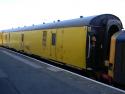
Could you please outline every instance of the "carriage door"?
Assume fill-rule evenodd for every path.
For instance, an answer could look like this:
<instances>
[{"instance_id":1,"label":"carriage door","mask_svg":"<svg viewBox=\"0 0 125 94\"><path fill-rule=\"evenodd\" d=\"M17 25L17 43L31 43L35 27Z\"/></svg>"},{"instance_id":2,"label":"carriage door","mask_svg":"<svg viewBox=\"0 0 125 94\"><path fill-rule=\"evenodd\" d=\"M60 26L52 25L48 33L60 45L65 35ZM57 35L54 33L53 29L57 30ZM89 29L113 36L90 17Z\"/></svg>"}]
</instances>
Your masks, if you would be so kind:
<instances>
[{"instance_id":1,"label":"carriage door","mask_svg":"<svg viewBox=\"0 0 125 94\"><path fill-rule=\"evenodd\" d=\"M51 42L50 53L50 57L55 60L56 58L56 29L52 29L51 32Z\"/></svg>"}]
</instances>

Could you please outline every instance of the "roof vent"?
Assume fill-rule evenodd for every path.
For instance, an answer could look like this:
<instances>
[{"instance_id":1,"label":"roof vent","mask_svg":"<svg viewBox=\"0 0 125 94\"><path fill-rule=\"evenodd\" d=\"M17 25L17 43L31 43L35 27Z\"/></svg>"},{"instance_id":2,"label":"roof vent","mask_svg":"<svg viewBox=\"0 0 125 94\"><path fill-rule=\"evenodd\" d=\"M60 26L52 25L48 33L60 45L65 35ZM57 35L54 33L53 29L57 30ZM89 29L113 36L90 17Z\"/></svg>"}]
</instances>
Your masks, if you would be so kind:
<instances>
[{"instance_id":1,"label":"roof vent","mask_svg":"<svg viewBox=\"0 0 125 94\"><path fill-rule=\"evenodd\" d=\"M45 22L42 23L45 24Z\"/></svg>"},{"instance_id":2,"label":"roof vent","mask_svg":"<svg viewBox=\"0 0 125 94\"><path fill-rule=\"evenodd\" d=\"M83 16L80 16L80 18L83 18Z\"/></svg>"},{"instance_id":3,"label":"roof vent","mask_svg":"<svg viewBox=\"0 0 125 94\"><path fill-rule=\"evenodd\" d=\"M34 24L31 25L34 26Z\"/></svg>"},{"instance_id":4,"label":"roof vent","mask_svg":"<svg viewBox=\"0 0 125 94\"><path fill-rule=\"evenodd\" d=\"M55 21L52 22L55 23Z\"/></svg>"}]
</instances>

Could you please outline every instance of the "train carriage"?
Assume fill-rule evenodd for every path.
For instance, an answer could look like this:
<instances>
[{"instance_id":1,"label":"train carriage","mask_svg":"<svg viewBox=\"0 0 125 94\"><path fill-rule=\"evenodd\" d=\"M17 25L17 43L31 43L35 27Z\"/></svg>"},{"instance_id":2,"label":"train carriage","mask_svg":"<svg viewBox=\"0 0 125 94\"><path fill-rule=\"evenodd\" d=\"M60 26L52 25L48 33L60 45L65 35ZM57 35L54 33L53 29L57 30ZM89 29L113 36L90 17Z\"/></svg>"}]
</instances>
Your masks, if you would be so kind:
<instances>
[{"instance_id":1,"label":"train carriage","mask_svg":"<svg viewBox=\"0 0 125 94\"><path fill-rule=\"evenodd\" d=\"M55 61L81 70L88 70L94 72L94 73L105 74L108 76L108 69L109 67L107 63L109 61L110 55L110 47L111 39L112 35L119 31L123 28L122 23L119 18L114 15L110 14L104 14L100 15L87 17L83 17L76 19L68 20L64 21L60 21L52 23L43 24L24 27L8 30L3 30L7 33L10 33L9 44L10 42L10 47L19 50L23 51L29 54L34 54L46 59ZM11 41L18 41L17 43ZM16 45L17 46L12 46L12 45Z\"/></svg>"}]
</instances>

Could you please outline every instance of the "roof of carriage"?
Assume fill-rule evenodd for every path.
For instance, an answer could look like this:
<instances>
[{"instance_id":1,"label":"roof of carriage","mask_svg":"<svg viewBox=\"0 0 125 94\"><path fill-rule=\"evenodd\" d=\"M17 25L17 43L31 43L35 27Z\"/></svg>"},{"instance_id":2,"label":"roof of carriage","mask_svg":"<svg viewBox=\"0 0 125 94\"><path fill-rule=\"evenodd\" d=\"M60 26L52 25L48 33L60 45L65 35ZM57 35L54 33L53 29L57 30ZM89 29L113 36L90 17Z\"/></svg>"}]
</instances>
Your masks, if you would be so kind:
<instances>
[{"instance_id":1,"label":"roof of carriage","mask_svg":"<svg viewBox=\"0 0 125 94\"><path fill-rule=\"evenodd\" d=\"M90 16L86 17L82 17L74 19L69 20L59 21L51 23L38 24L38 25L27 26L15 28L12 29L2 30L2 32L7 32L22 31L28 31L33 30L48 29L58 28L69 27L84 26L91 26L95 27L104 26L107 22L109 19L115 19L120 21L121 26L122 28L122 23L120 19L116 16L111 14L100 14L102 15Z\"/></svg>"}]
</instances>

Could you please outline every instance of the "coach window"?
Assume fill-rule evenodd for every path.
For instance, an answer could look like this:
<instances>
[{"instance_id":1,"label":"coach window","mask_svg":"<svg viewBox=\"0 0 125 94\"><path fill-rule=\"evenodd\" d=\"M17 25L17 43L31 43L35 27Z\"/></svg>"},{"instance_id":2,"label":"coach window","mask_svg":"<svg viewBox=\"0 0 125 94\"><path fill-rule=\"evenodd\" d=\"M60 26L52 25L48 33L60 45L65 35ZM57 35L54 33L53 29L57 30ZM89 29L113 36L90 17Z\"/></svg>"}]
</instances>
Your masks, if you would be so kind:
<instances>
[{"instance_id":1,"label":"coach window","mask_svg":"<svg viewBox=\"0 0 125 94\"><path fill-rule=\"evenodd\" d=\"M54 33L52 33L52 45L56 45L56 34Z\"/></svg>"},{"instance_id":2,"label":"coach window","mask_svg":"<svg viewBox=\"0 0 125 94\"><path fill-rule=\"evenodd\" d=\"M43 31L43 32L42 45L45 46L46 46L47 36L47 31Z\"/></svg>"}]
</instances>

